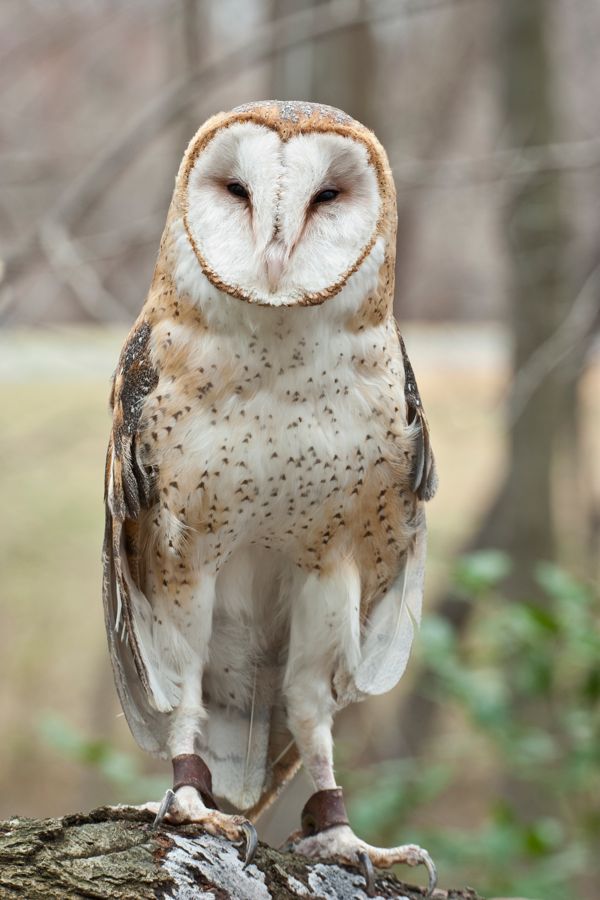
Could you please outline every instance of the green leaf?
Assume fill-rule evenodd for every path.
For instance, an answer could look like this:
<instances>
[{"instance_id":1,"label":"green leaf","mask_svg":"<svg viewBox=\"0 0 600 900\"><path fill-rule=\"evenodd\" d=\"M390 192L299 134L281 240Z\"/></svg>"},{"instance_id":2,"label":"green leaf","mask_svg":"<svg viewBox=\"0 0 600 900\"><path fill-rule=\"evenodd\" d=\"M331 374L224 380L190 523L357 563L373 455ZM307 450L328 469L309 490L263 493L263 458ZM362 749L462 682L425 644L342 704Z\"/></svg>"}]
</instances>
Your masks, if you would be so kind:
<instances>
[{"instance_id":1,"label":"green leaf","mask_svg":"<svg viewBox=\"0 0 600 900\"><path fill-rule=\"evenodd\" d=\"M534 569L534 576L537 582L551 598L585 605L589 605L592 599L590 590L572 575L558 565L545 561L539 561Z\"/></svg>"},{"instance_id":2,"label":"green leaf","mask_svg":"<svg viewBox=\"0 0 600 900\"><path fill-rule=\"evenodd\" d=\"M454 575L456 584L469 593L480 594L489 591L498 585L510 572L513 566L509 556L503 551L492 549L488 549L475 552L462 556L457 563Z\"/></svg>"}]
</instances>

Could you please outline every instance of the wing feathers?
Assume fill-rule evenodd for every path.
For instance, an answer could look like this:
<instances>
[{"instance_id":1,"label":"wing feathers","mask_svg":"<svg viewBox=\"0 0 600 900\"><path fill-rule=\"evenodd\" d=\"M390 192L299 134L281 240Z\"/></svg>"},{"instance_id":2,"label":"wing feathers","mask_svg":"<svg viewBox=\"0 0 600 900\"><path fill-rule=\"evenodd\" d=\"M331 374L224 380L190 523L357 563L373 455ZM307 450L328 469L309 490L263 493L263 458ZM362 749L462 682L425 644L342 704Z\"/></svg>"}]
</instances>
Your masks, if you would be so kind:
<instances>
[{"instance_id":1,"label":"wing feathers","mask_svg":"<svg viewBox=\"0 0 600 900\"><path fill-rule=\"evenodd\" d=\"M426 544L426 531L423 521L417 530L413 546L407 554L403 568L387 593L376 606L370 617L361 648L361 661L354 674L354 685L361 694L380 694L388 691L397 683L405 671L416 629L420 623L423 591Z\"/></svg>"},{"instance_id":2,"label":"wing feathers","mask_svg":"<svg viewBox=\"0 0 600 900\"><path fill-rule=\"evenodd\" d=\"M407 664L415 632L420 622L424 582L424 571L426 548L426 530L424 512L419 503L416 511L415 534L412 544L407 551L401 571L389 590L372 609L361 646L361 660L353 675L354 685L359 694L379 694L390 690L402 676ZM414 374L403 339L396 323L396 328L402 354L405 376L404 392L407 409L407 423L415 428L414 460L411 475L411 489L420 501L431 500L437 487L437 477L434 457L431 446L428 425Z\"/></svg>"},{"instance_id":3,"label":"wing feathers","mask_svg":"<svg viewBox=\"0 0 600 900\"><path fill-rule=\"evenodd\" d=\"M421 400L413 369L409 359L403 339L396 321L396 328L403 358L405 374L405 384L404 388L407 407L407 420L409 424L418 423L418 429L415 450L415 461L413 470L412 489L420 500L427 501L433 497L436 491L438 482L434 456L430 443L429 428Z\"/></svg>"},{"instance_id":4,"label":"wing feathers","mask_svg":"<svg viewBox=\"0 0 600 900\"><path fill-rule=\"evenodd\" d=\"M132 612L126 585L124 590L119 557L115 555L115 546L120 547L120 523L116 522L107 506L103 559L103 592L105 620L109 649L118 695L131 730L139 745L148 752L159 754L163 751L166 728L164 721L165 717L156 712L150 705L148 697L149 686L145 666L141 655L132 621Z\"/></svg>"},{"instance_id":5,"label":"wing feathers","mask_svg":"<svg viewBox=\"0 0 600 900\"><path fill-rule=\"evenodd\" d=\"M122 521L126 519L138 519L141 509L151 504L152 482L150 471L146 469L139 459L138 434L145 400L158 383L158 373L152 364L149 351L151 328L148 322L142 320L133 329L123 349L114 378L111 401L113 409L113 428L109 450L111 454L112 476L107 485L107 492L112 514Z\"/></svg>"},{"instance_id":6,"label":"wing feathers","mask_svg":"<svg viewBox=\"0 0 600 900\"><path fill-rule=\"evenodd\" d=\"M117 690L130 727L140 746L150 752L159 753L164 749L167 723L163 713L171 710L174 702L174 687L167 678L166 684L157 678L151 631L151 611L148 603L138 586L137 560L139 527L137 521L141 511L151 504L153 487L150 469L145 468L139 456L139 438L144 402L158 382L158 374L151 364L149 349L151 327L143 318L133 329L122 351L112 387L113 426L108 448L105 481L105 531L103 555L104 566L103 593L107 635Z\"/></svg>"}]
</instances>

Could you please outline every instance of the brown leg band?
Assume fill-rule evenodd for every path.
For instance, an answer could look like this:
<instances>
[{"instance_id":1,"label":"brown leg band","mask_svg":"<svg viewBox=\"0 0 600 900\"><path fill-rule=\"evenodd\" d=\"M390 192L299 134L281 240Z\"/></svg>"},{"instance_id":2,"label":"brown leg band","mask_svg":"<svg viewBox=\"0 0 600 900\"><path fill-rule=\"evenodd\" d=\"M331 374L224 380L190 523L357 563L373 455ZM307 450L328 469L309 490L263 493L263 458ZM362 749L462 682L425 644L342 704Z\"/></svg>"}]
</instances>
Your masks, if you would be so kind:
<instances>
[{"instance_id":1,"label":"brown leg band","mask_svg":"<svg viewBox=\"0 0 600 900\"><path fill-rule=\"evenodd\" d=\"M338 825L345 825L349 824L345 807L342 788L336 788L318 791L311 796L302 810L301 819L302 833L305 838Z\"/></svg>"},{"instance_id":2,"label":"brown leg band","mask_svg":"<svg viewBox=\"0 0 600 900\"><path fill-rule=\"evenodd\" d=\"M181 786L190 786L196 789L200 795L205 805L209 808L217 810L218 807L212 795L212 777L209 768L197 754L182 754L172 758L173 774L173 790L177 791Z\"/></svg>"}]
</instances>

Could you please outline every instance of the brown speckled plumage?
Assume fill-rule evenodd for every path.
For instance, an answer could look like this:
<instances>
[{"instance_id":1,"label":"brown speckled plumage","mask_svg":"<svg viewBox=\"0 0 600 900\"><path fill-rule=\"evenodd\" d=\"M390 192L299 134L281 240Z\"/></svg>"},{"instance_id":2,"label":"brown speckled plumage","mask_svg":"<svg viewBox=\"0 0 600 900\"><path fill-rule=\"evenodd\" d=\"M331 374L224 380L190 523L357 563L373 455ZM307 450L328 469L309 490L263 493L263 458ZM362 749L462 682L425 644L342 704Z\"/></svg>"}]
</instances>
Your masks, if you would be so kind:
<instances>
[{"instance_id":1,"label":"brown speckled plumage","mask_svg":"<svg viewBox=\"0 0 600 900\"><path fill-rule=\"evenodd\" d=\"M435 490L435 472L427 425L412 369L392 314L396 216L394 187L385 154L372 133L342 112L314 104L266 102L249 104L211 118L194 137L182 162L148 298L120 356L113 388L113 427L107 467L107 535L105 545L105 597L109 637L120 695L134 734L147 750L165 752L169 715L154 702L140 628L134 627L134 596L139 592L149 603L153 621L148 626L160 651L164 615L184 634L189 627L204 571L218 576L241 549L287 560L298 572L325 578L335 575L340 559L351 556L360 575L360 623L366 630L372 611L397 578L424 527L423 503ZM209 266L197 246L188 223L187 186L196 160L216 134L239 122L252 122L276 131L284 142L299 134L324 133L348 137L364 146L376 175L381 203L374 232L348 270L325 289L311 292L289 307L247 306L245 293ZM263 807L297 765L297 752L290 745L277 678L273 681L259 679L259 699L272 710L268 772L255 811ZM209 315L177 275L183 225L200 270L229 311L226 325ZM218 672L212 657L204 678L205 701L244 712L247 702L227 669ZM345 314L334 311L377 246L383 249L373 288ZM352 687L343 701L344 672L335 698L340 705L352 698ZM278 647L266 647L264 659L278 658ZM329 316L326 333L319 330L323 315Z\"/></svg>"}]
</instances>

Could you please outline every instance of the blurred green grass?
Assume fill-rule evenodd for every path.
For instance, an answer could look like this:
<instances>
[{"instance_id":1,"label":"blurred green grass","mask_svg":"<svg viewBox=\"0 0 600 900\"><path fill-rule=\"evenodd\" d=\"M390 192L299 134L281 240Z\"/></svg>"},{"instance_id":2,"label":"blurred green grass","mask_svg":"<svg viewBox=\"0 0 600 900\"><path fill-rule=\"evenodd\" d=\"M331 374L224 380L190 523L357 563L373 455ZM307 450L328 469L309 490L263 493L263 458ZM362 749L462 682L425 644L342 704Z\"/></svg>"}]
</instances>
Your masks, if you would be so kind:
<instances>
[{"instance_id":1,"label":"blurred green grass","mask_svg":"<svg viewBox=\"0 0 600 900\"><path fill-rule=\"evenodd\" d=\"M4 414L0 440L0 490L5 511L0 521L0 658L1 662L0 717L3 739L0 745L0 813L43 814L62 812L94 799L88 772L79 766L69 767L40 743L38 724L46 710L60 710L67 719L88 732L126 733L125 727L115 719L117 710L105 648L100 591L104 452L110 423L107 402L110 372L117 357L120 334L71 331L64 333L15 333L11 341L3 334L0 398Z\"/></svg>"}]
</instances>

